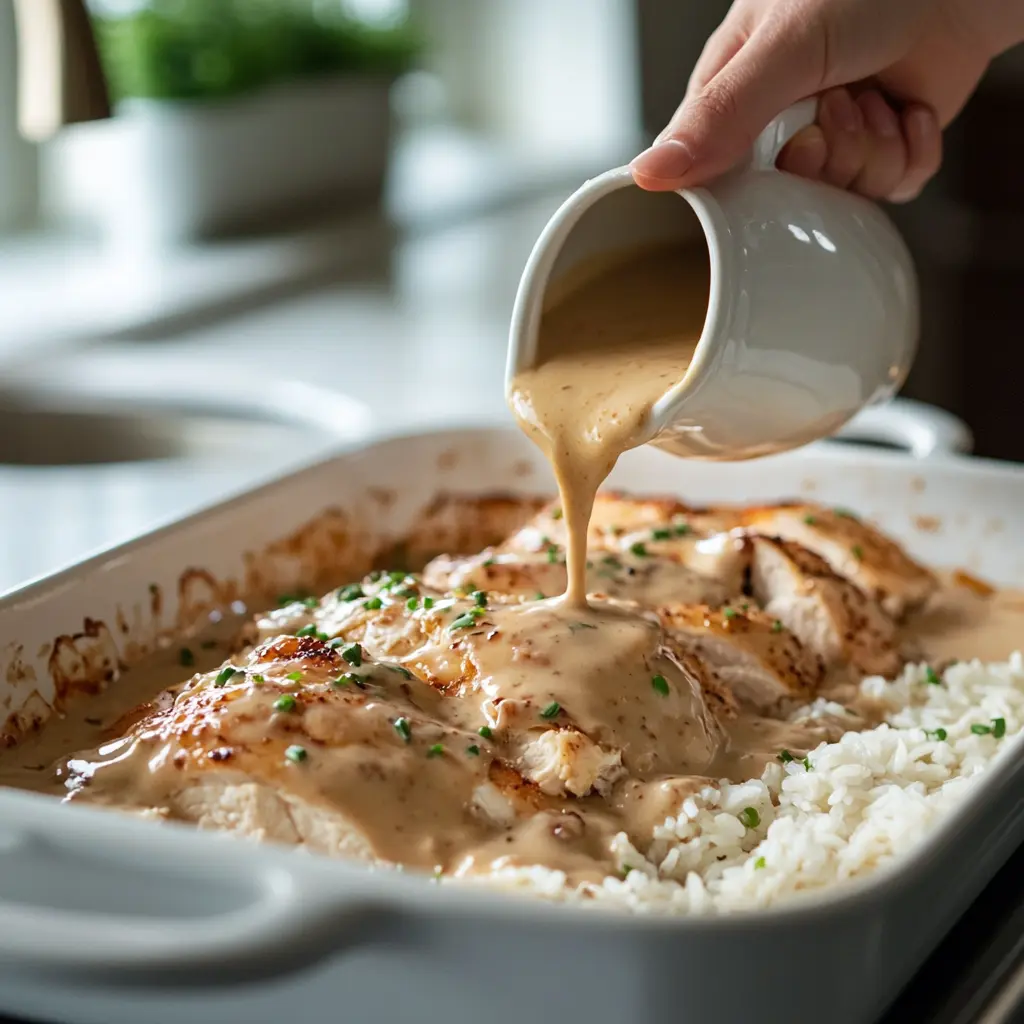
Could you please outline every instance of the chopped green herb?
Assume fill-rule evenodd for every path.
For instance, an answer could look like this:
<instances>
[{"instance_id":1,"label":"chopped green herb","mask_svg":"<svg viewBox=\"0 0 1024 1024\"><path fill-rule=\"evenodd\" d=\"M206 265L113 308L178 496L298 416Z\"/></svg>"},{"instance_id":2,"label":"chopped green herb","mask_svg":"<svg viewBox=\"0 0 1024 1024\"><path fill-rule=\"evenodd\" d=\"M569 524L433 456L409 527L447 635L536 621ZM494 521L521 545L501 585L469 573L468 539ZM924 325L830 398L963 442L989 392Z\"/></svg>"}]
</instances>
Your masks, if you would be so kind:
<instances>
[{"instance_id":1,"label":"chopped green herb","mask_svg":"<svg viewBox=\"0 0 1024 1024\"><path fill-rule=\"evenodd\" d=\"M857 521L858 517L853 511L843 507L835 507L833 510L834 514L842 518L846 518Z\"/></svg>"},{"instance_id":2,"label":"chopped green herb","mask_svg":"<svg viewBox=\"0 0 1024 1024\"><path fill-rule=\"evenodd\" d=\"M296 708L297 704L295 697L289 694L282 694L274 703L274 709L278 711L287 712L291 712Z\"/></svg>"},{"instance_id":3,"label":"chopped green herb","mask_svg":"<svg viewBox=\"0 0 1024 1024\"><path fill-rule=\"evenodd\" d=\"M381 579L385 574L380 570L374 570L370 572L368 577L371 582L375 582Z\"/></svg>"},{"instance_id":4,"label":"chopped green herb","mask_svg":"<svg viewBox=\"0 0 1024 1024\"><path fill-rule=\"evenodd\" d=\"M487 602L487 596L486 592L477 590L470 595L476 606L480 608L486 608Z\"/></svg>"},{"instance_id":5,"label":"chopped green herb","mask_svg":"<svg viewBox=\"0 0 1024 1024\"><path fill-rule=\"evenodd\" d=\"M411 725L408 719L404 717L399 717L393 721L393 727L400 737L408 744L411 740Z\"/></svg>"},{"instance_id":6,"label":"chopped green herb","mask_svg":"<svg viewBox=\"0 0 1024 1024\"><path fill-rule=\"evenodd\" d=\"M547 549L547 563L552 564L559 562L558 549L554 547Z\"/></svg>"},{"instance_id":7,"label":"chopped green herb","mask_svg":"<svg viewBox=\"0 0 1024 1024\"><path fill-rule=\"evenodd\" d=\"M534 600L544 600L546 595L542 592L538 591L534 596Z\"/></svg>"},{"instance_id":8,"label":"chopped green herb","mask_svg":"<svg viewBox=\"0 0 1024 1024\"><path fill-rule=\"evenodd\" d=\"M423 608L426 610L430 610L434 605L434 599L430 597L423 597Z\"/></svg>"},{"instance_id":9,"label":"chopped green herb","mask_svg":"<svg viewBox=\"0 0 1024 1024\"><path fill-rule=\"evenodd\" d=\"M191 649L187 648L181 648L179 652L179 661L182 666L187 667L193 666L195 663L195 656Z\"/></svg>"},{"instance_id":10,"label":"chopped green herb","mask_svg":"<svg viewBox=\"0 0 1024 1024\"><path fill-rule=\"evenodd\" d=\"M760 816L758 811L754 807L748 806L743 809L738 816L741 823L748 829L755 828L760 824Z\"/></svg>"},{"instance_id":11,"label":"chopped green herb","mask_svg":"<svg viewBox=\"0 0 1024 1024\"><path fill-rule=\"evenodd\" d=\"M786 764L795 760L792 754L786 749L782 749L777 756L777 758L781 763Z\"/></svg>"},{"instance_id":12,"label":"chopped green herb","mask_svg":"<svg viewBox=\"0 0 1024 1024\"><path fill-rule=\"evenodd\" d=\"M287 680L296 682L303 680L303 672L296 670L286 675Z\"/></svg>"},{"instance_id":13,"label":"chopped green herb","mask_svg":"<svg viewBox=\"0 0 1024 1024\"><path fill-rule=\"evenodd\" d=\"M409 597L406 603L406 606L408 610L412 611L417 609L420 600L416 597Z\"/></svg>"},{"instance_id":14,"label":"chopped green herb","mask_svg":"<svg viewBox=\"0 0 1024 1024\"><path fill-rule=\"evenodd\" d=\"M815 516L809 514L804 516L803 520L805 524L810 525L815 525L817 520Z\"/></svg>"},{"instance_id":15,"label":"chopped green herb","mask_svg":"<svg viewBox=\"0 0 1024 1024\"><path fill-rule=\"evenodd\" d=\"M430 758L438 757L443 755L445 751L443 744L437 742L428 748L427 755Z\"/></svg>"},{"instance_id":16,"label":"chopped green herb","mask_svg":"<svg viewBox=\"0 0 1024 1024\"><path fill-rule=\"evenodd\" d=\"M859 545L853 545L851 548L851 553L855 559L859 560L858 561L863 559L863 548Z\"/></svg>"},{"instance_id":17,"label":"chopped green herb","mask_svg":"<svg viewBox=\"0 0 1024 1024\"><path fill-rule=\"evenodd\" d=\"M781 633L783 630L783 623L777 619L772 622L771 631L774 633Z\"/></svg>"},{"instance_id":18,"label":"chopped green herb","mask_svg":"<svg viewBox=\"0 0 1024 1024\"><path fill-rule=\"evenodd\" d=\"M542 718L550 720L557 716L561 710L561 705L557 702L553 702L540 711L540 715Z\"/></svg>"},{"instance_id":19,"label":"chopped green herb","mask_svg":"<svg viewBox=\"0 0 1024 1024\"><path fill-rule=\"evenodd\" d=\"M997 739L1002 738L1006 732L1006 725L1005 718L999 717L992 720L992 735Z\"/></svg>"},{"instance_id":20,"label":"chopped green herb","mask_svg":"<svg viewBox=\"0 0 1024 1024\"><path fill-rule=\"evenodd\" d=\"M310 596L302 599L302 604L308 609L313 609L317 607L320 602L318 598Z\"/></svg>"},{"instance_id":21,"label":"chopped green herb","mask_svg":"<svg viewBox=\"0 0 1024 1024\"><path fill-rule=\"evenodd\" d=\"M264 684L265 680L264 676L261 674L256 674L251 677L252 681L255 685L260 685Z\"/></svg>"},{"instance_id":22,"label":"chopped green herb","mask_svg":"<svg viewBox=\"0 0 1024 1024\"><path fill-rule=\"evenodd\" d=\"M285 756L287 760L293 763L298 763L304 761L307 757L307 752L305 748L299 745L290 745L285 751Z\"/></svg>"},{"instance_id":23,"label":"chopped green herb","mask_svg":"<svg viewBox=\"0 0 1024 1024\"><path fill-rule=\"evenodd\" d=\"M749 610L750 606L749 601L743 601L740 605L741 610L745 613Z\"/></svg>"},{"instance_id":24,"label":"chopped green herb","mask_svg":"<svg viewBox=\"0 0 1024 1024\"><path fill-rule=\"evenodd\" d=\"M670 688L668 683L664 676L659 674L654 676L653 676L651 681L653 689L662 696L669 696Z\"/></svg>"},{"instance_id":25,"label":"chopped green herb","mask_svg":"<svg viewBox=\"0 0 1024 1024\"><path fill-rule=\"evenodd\" d=\"M723 608L723 615L728 621L736 617L738 613L734 608L726 606L728 607Z\"/></svg>"},{"instance_id":26,"label":"chopped green herb","mask_svg":"<svg viewBox=\"0 0 1024 1024\"><path fill-rule=\"evenodd\" d=\"M348 685L358 685L363 682L358 677L351 673L347 673L340 676L332 681L332 685L336 687L342 687Z\"/></svg>"},{"instance_id":27,"label":"chopped green herb","mask_svg":"<svg viewBox=\"0 0 1024 1024\"><path fill-rule=\"evenodd\" d=\"M399 665L389 665L391 664L382 666L391 671L401 675L406 679L413 679L413 674L403 666Z\"/></svg>"},{"instance_id":28,"label":"chopped green herb","mask_svg":"<svg viewBox=\"0 0 1024 1024\"><path fill-rule=\"evenodd\" d=\"M554 508L551 515L554 520L560 520L563 516L563 512L561 508Z\"/></svg>"},{"instance_id":29,"label":"chopped green herb","mask_svg":"<svg viewBox=\"0 0 1024 1024\"><path fill-rule=\"evenodd\" d=\"M214 685L218 687L222 687L236 675L240 671L231 666L226 666L219 672L214 681Z\"/></svg>"},{"instance_id":30,"label":"chopped green herb","mask_svg":"<svg viewBox=\"0 0 1024 1024\"><path fill-rule=\"evenodd\" d=\"M341 649L341 653L343 660L354 667L360 667L363 662L363 649L359 643L353 643Z\"/></svg>"},{"instance_id":31,"label":"chopped green herb","mask_svg":"<svg viewBox=\"0 0 1024 1024\"><path fill-rule=\"evenodd\" d=\"M363 608L370 610L377 610L382 608L383 602L379 596L375 596L368 599L363 602Z\"/></svg>"},{"instance_id":32,"label":"chopped green herb","mask_svg":"<svg viewBox=\"0 0 1024 1024\"><path fill-rule=\"evenodd\" d=\"M490 726L484 725L478 729L478 734L482 737L489 740L493 738L493 731Z\"/></svg>"},{"instance_id":33,"label":"chopped green herb","mask_svg":"<svg viewBox=\"0 0 1024 1024\"><path fill-rule=\"evenodd\" d=\"M338 599L342 601L352 601L364 597L364 590L360 584L350 584L340 589L337 593Z\"/></svg>"},{"instance_id":34,"label":"chopped green herb","mask_svg":"<svg viewBox=\"0 0 1024 1024\"><path fill-rule=\"evenodd\" d=\"M480 564L484 567L490 567L495 564L495 560L493 558L489 558Z\"/></svg>"},{"instance_id":35,"label":"chopped green herb","mask_svg":"<svg viewBox=\"0 0 1024 1024\"><path fill-rule=\"evenodd\" d=\"M931 666L926 666L924 673L924 681L928 684L935 685L939 685L943 682L941 678Z\"/></svg>"},{"instance_id":36,"label":"chopped green herb","mask_svg":"<svg viewBox=\"0 0 1024 1024\"><path fill-rule=\"evenodd\" d=\"M630 549L631 553L638 557L646 557L648 554L645 544L638 541L631 544Z\"/></svg>"},{"instance_id":37,"label":"chopped green herb","mask_svg":"<svg viewBox=\"0 0 1024 1024\"><path fill-rule=\"evenodd\" d=\"M389 580L389 585L403 582L408 578L408 574L404 571L391 571L386 574Z\"/></svg>"},{"instance_id":38,"label":"chopped green herb","mask_svg":"<svg viewBox=\"0 0 1024 1024\"><path fill-rule=\"evenodd\" d=\"M462 614L452 621L449 627L451 630L467 628L476 624L476 618L470 611Z\"/></svg>"},{"instance_id":39,"label":"chopped green herb","mask_svg":"<svg viewBox=\"0 0 1024 1024\"><path fill-rule=\"evenodd\" d=\"M296 631L295 636L299 638L317 636L317 629L315 624L309 624Z\"/></svg>"},{"instance_id":40,"label":"chopped green herb","mask_svg":"<svg viewBox=\"0 0 1024 1024\"><path fill-rule=\"evenodd\" d=\"M674 531L677 536L684 536L690 533L692 528L688 523L681 523L674 526Z\"/></svg>"},{"instance_id":41,"label":"chopped green herb","mask_svg":"<svg viewBox=\"0 0 1024 1024\"><path fill-rule=\"evenodd\" d=\"M814 769L807 755L802 759L802 763L806 771L810 772Z\"/></svg>"},{"instance_id":42,"label":"chopped green herb","mask_svg":"<svg viewBox=\"0 0 1024 1024\"><path fill-rule=\"evenodd\" d=\"M466 749L466 753L472 756L477 756L480 754L480 750L479 746L475 744L470 744Z\"/></svg>"},{"instance_id":43,"label":"chopped green herb","mask_svg":"<svg viewBox=\"0 0 1024 1024\"><path fill-rule=\"evenodd\" d=\"M662 541L669 540L672 536L672 530L661 528L651 530L651 538L656 541Z\"/></svg>"},{"instance_id":44,"label":"chopped green herb","mask_svg":"<svg viewBox=\"0 0 1024 1024\"><path fill-rule=\"evenodd\" d=\"M764 856L760 856L755 860L754 865L754 869L757 870L764 869L766 866L766 860Z\"/></svg>"},{"instance_id":45,"label":"chopped green herb","mask_svg":"<svg viewBox=\"0 0 1024 1024\"><path fill-rule=\"evenodd\" d=\"M974 735L988 735L993 731L990 725L976 723L971 725L970 730Z\"/></svg>"},{"instance_id":46,"label":"chopped green herb","mask_svg":"<svg viewBox=\"0 0 1024 1024\"><path fill-rule=\"evenodd\" d=\"M927 736L939 741L945 741L948 735L946 730L940 727L934 730L925 730L926 736Z\"/></svg>"}]
</instances>

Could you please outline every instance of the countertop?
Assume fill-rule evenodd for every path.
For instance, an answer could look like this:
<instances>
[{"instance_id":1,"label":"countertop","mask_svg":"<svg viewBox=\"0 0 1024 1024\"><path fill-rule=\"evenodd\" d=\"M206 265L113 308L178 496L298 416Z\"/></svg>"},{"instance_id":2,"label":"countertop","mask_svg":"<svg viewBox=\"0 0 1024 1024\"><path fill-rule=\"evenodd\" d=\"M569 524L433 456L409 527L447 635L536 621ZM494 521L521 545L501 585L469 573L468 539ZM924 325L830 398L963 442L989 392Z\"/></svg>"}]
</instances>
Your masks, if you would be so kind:
<instances>
[{"instance_id":1,"label":"countertop","mask_svg":"<svg viewBox=\"0 0 1024 1024\"><path fill-rule=\"evenodd\" d=\"M354 247L345 259L333 252L325 281L302 294L270 294L245 308L206 323L170 324L166 332L151 326L142 337L92 340L63 337L17 353L16 366L9 358L2 382L16 394L34 381L50 381L57 371L71 383L113 382L139 376L152 382L193 380L235 397L242 388L256 400L299 382L365 403L371 422L392 429L442 423L507 421L502 388L507 326L519 274L536 236L565 192L512 203L503 209L451 226L398 238L385 224L335 235L338 244ZM294 450L251 450L234 459L202 462L170 461L67 468L0 466L1 591L42 574L331 449L331 438L312 437Z\"/></svg>"}]
</instances>

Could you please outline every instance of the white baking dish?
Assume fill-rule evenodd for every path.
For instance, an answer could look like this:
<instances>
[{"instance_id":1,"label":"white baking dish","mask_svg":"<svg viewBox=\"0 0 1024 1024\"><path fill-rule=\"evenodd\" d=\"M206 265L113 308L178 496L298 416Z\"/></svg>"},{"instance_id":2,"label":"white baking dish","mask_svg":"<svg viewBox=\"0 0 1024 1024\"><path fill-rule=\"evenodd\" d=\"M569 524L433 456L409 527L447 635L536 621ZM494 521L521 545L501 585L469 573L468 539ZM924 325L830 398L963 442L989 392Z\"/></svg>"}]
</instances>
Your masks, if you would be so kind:
<instances>
[{"instance_id":1,"label":"white baking dish","mask_svg":"<svg viewBox=\"0 0 1024 1024\"><path fill-rule=\"evenodd\" d=\"M816 1018L839 1024L871 1021L1024 836L1024 773L1015 747L965 805L908 858L864 881L782 909L715 919L648 919L493 895L176 826L158 825L14 791L0 791L0 1012L72 1022L278 1021L427 1022L615 1021L788 1022ZM331 505L348 513L297 544L275 546L263 566L283 588L319 562L356 557L374 537L403 535L437 492L548 491L549 471L534 449L514 431L489 429L426 434L369 443L18 591L0 602L0 704L43 713L54 692L50 667L56 636L64 673L93 671L98 656L145 642L210 597L225 597L253 564L247 560ZM773 459L733 465L684 463L651 448L628 453L610 481L623 489L677 493L691 500L760 500L802 495L853 507L873 516L930 564L963 565L1004 584L1024 584L1024 472L1007 465L946 455L926 459L820 444ZM111 634L71 641L86 617L111 625ZM154 586L162 593L161 619L153 618ZM179 589L183 569L202 568Z\"/></svg>"}]
</instances>

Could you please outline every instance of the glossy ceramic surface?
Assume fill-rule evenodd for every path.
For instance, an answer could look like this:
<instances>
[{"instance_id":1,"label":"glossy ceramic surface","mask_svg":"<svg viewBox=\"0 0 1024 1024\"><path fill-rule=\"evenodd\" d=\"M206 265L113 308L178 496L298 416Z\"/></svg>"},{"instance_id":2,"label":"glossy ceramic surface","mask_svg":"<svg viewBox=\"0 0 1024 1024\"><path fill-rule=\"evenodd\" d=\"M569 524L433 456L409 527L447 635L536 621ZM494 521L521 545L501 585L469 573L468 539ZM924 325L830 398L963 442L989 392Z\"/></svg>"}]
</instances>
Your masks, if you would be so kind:
<instances>
[{"instance_id":1,"label":"glossy ceramic surface","mask_svg":"<svg viewBox=\"0 0 1024 1024\"><path fill-rule=\"evenodd\" d=\"M719 460L743 459L791 448L834 432L861 408L894 395L909 370L916 347L918 316L916 277L907 248L882 209L863 198L774 170L774 161L783 142L814 116L812 104L794 108L766 129L747 164L707 187L673 193L647 193L635 186L628 168L618 168L591 180L565 202L541 234L524 270L512 318L506 382L532 361L547 283L583 260L632 245L674 239L705 239L710 258L711 282L707 319L694 359L684 379L655 406L646 433L660 447L692 457Z\"/></svg>"}]
</instances>

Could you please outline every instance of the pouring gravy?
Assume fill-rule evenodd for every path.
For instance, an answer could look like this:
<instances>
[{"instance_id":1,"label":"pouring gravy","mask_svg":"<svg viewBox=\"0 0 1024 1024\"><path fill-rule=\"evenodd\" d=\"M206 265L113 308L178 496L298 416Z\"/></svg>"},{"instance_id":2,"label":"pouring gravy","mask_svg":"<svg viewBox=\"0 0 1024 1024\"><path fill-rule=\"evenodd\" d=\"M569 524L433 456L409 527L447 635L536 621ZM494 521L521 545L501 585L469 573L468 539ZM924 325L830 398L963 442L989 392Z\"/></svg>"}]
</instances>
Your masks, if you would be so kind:
<instances>
[{"instance_id":1,"label":"pouring gravy","mask_svg":"<svg viewBox=\"0 0 1024 1024\"><path fill-rule=\"evenodd\" d=\"M595 267L584 266L553 293L541 320L535 366L516 375L509 402L520 426L538 445L554 467L568 531L566 602L577 609L586 605L586 534L596 492L623 452L646 441L645 427L653 404L686 375L704 325L710 285L710 269L707 251L695 245L683 247L676 243L647 246Z\"/></svg>"}]
</instances>

